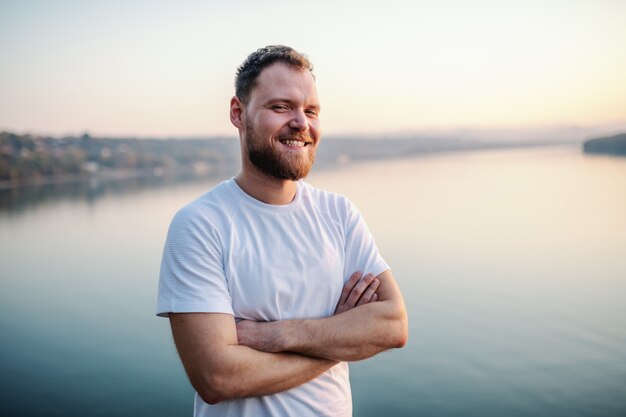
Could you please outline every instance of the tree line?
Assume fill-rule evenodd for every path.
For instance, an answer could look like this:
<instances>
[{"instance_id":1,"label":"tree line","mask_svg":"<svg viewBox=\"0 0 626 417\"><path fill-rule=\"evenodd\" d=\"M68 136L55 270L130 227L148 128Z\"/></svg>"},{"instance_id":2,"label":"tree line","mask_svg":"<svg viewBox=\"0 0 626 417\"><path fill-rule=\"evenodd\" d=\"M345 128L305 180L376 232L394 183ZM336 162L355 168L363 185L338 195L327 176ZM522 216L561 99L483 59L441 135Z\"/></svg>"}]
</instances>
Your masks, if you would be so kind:
<instances>
[{"instance_id":1,"label":"tree line","mask_svg":"<svg viewBox=\"0 0 626 417\"><path fill-rule=\"evenodd\" d=\"M76 137L63 137L59 138L26 134L22 135L9 132L0 132L0 180L21 182L63 175L86 176L101 172L128 170L165 173L230 163L236 158L237 140L230 138L198 139L173 139L95 138L87 134Z\"/></svg>"}]
</instances>

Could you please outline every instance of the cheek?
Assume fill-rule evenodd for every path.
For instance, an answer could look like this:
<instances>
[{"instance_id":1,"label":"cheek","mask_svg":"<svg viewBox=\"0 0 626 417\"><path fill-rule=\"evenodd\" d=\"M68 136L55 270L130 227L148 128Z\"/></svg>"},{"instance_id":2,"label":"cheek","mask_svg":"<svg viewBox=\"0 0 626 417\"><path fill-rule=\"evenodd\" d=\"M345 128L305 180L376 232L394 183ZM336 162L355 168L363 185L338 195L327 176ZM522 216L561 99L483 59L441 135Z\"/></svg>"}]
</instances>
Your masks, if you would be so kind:
<instances>
[{"instance_id":1,"label":"cheek","mask_svg":"<svg viewBox=\"0 0 626 417\"><path fill-rule=\"evenodd\" d=\"M310 124L309 127L310 130L312 135L316 140L317 142L320 138L321 134L321 127L318 119L315 122Z\"/></svg>"},{"instance_id":2,"label":"cheek","mask_svg":"<svg viewBox=\"0 0 626 417\"><path fill-rule=\"evenodd\" d=\"M289 130L289 121L284 118L278 117L272 117L266 119L262 124L262 129L266 132L272 135L278 134L280 132L286 129Z\"/></svg>"}]
</instances>

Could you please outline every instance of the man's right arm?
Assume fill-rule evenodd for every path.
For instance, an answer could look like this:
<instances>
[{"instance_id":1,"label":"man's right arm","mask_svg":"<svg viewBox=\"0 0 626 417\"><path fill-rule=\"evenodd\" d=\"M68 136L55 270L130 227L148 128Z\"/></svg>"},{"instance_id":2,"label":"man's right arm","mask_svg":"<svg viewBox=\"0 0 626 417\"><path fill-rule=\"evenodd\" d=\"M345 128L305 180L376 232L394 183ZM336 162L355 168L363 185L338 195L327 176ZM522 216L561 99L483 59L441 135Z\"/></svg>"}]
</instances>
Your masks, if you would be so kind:
<instances>
[{"instance_id":1,"label":"man's right arm","mask_svg":"<svg viewBox=\"0 0 626 417\"><path fill-rule=\"evenodd\" d=\"M212 404L231 399L272 394L295 387L316 377L337 363L332 360L313 358L293 353L266 353L238 344L235 321L232 314L218 313L173 312L182 305L187 309L209 304L225 311L230 300L224 272L218 231L205 221L196 206L189 206L176 214L170 227L164 251L160 279L158 313L168 312L174 339L180 357L192 385L205 402Z\"/></svg>"},{"instance_id":2,"label":"man's right arm","mask_svg":"<svg viewBox=\"0 0 626 417\"><path fill-rule=\"evenodd\" d=\"M219 313L169 313L170 322L175 343L185 369L192 385L205 402L213 404L232 399L273 394L296 387L318 376L339 362L332 360L285 352L277 353L263 352L238 343L236 323L232 315ZM355 273L345 284L335 312L337 314L350 310L360 305L377 301L377 293L378 283L367 280L360 280L361 274Z\"/></svg>"},{"instance_id":3,"label":"man's right arm","mask_svg":"<svg viewBox=\"0 0 626 417\"><path fill-rule=\"evenodd\" d=\"M211 405L231 399L272 394L293 388L318 376L338 363L330 360L309 357L293 353L266 353L238 344L235 321L232 315L217 313L170 313L169 317L176 346L191 383L203 400Z\"/></svg>"}]
</instances>

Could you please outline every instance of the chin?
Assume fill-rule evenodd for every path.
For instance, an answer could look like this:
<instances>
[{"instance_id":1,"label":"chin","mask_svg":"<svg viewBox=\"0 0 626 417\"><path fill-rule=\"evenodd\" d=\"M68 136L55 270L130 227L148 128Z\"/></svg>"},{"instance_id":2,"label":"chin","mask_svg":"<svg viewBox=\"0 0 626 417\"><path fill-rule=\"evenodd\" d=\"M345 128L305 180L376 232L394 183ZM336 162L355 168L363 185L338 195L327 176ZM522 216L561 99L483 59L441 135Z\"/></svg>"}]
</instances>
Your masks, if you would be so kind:
<instances>
[{"instance_id":1,"label":"chin","mask_svg":"<svg viewBox=\"0 0 626 417\"><path fill-rule=\"evenodd\" d=\"M313 152L297 152L271 147L260 147L248 146L247 153L248 160L261 172L271 177L281 180L287 180L296 181L307 176L314 163L315 157L315 149L312 149Z\"/></svg>"}]
</instances>

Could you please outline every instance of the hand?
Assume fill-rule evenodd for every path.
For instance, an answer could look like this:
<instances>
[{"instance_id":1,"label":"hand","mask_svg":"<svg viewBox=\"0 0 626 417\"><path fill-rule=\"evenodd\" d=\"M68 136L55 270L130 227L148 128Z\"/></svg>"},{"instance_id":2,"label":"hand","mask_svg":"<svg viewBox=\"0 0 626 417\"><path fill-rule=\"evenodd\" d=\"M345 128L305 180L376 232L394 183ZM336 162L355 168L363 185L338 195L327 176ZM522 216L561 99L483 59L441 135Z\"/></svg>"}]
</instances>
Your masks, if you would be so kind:
<instances>
[{"instance_id":1,"label":"hand","mask_svg":"<svg viewBox=\"0 0 626 417\"><path fill-rule=\"evenodd\" d=\"M236 325L238 344L246 346L259 351L274 353L280 352L283 350L279 343L281 339L279 332L279 326L278 322L257 322L249 320L240 320Z\"/></svg>"},{"instance_id":2,"label":"hand","mask_svg":"<svg viewBox=\"0 0 626 417\"><path fill-rule=\"evenodd\" d=\"M357 306L378 300L378 296L376 292L381 282L372 274L366 274L361 280L362 273L358 272L354 272L343 288L341 296L334 313L335 315L349 310Z\"/></svg>"}]
</instances>

